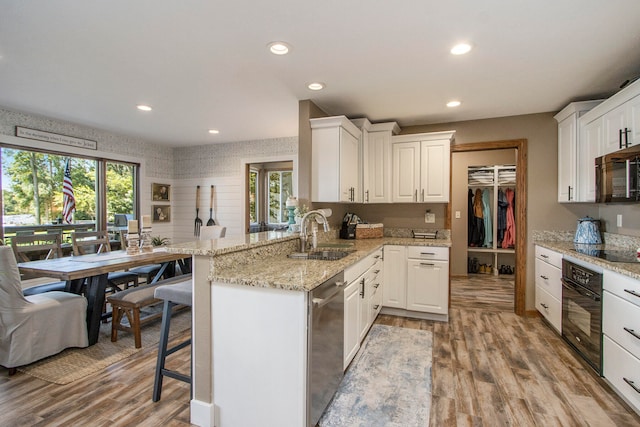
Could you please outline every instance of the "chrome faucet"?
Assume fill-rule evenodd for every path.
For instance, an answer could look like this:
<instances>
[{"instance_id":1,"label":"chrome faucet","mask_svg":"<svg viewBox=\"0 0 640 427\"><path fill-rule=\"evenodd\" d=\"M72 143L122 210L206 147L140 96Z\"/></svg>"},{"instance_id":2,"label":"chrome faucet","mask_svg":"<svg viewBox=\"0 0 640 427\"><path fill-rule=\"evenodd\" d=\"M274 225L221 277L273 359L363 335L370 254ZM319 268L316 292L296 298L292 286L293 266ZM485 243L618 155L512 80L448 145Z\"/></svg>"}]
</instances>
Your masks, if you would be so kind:
<instances>
[{"instance_id":1,"label":"chrome faucet","mask_svg":"<svg viewBox=\"0 0 640 427\"><path fill-rule=\"evenodd\" d=\"M303 216L301 221L300 238L300 252L304 253L307 249L308 234L307 229L307 219L314 216L320 216L325 232L329 231L329 226L327 218L322 210L313 210L308 212Z\"/></svg>"}]
</instances>

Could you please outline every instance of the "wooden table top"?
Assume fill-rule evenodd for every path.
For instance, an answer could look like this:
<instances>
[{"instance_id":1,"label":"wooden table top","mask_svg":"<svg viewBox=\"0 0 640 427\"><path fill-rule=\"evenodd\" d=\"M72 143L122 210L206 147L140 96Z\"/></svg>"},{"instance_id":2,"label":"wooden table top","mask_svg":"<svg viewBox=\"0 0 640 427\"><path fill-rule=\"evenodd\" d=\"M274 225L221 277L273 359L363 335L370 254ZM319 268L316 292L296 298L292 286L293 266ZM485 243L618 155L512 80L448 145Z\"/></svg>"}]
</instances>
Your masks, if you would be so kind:
<instances>
[{"instance_id":1,"label":"wooden table top","mask_svg":"<svg viewBox=\"0 0 640 427\"><path fill-rule=\"evenodd\" d=\"M143 253L133 255L127 254L125 250L108 252L100 254L91 254L19 263L18 267L22 273L27 273L33 276L45 276L67 281L89 277L146 265L174 261L188 257L183 254L171 253L162 248L155 248L153 252Z\"/></svg>"}]
</instances>

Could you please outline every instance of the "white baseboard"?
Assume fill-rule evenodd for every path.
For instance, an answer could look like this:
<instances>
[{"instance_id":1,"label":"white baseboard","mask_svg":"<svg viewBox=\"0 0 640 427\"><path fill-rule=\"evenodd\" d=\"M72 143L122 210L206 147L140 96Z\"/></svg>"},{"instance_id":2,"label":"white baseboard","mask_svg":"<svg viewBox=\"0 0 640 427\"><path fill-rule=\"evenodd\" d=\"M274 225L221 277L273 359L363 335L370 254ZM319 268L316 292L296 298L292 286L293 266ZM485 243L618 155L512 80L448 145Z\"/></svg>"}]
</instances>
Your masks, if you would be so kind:
<instances>
[{"instance_id":1,"label":"white baseboard","mask_svg":"<svg viewBox=\"0 0 640 427\"><path fill-rule=\"evenodd\" d=\"M211 403L201 401L193 399L190 402L190 423L197 426L202 427L215 427L215 405Z\"/></svg>"}]
</instances>

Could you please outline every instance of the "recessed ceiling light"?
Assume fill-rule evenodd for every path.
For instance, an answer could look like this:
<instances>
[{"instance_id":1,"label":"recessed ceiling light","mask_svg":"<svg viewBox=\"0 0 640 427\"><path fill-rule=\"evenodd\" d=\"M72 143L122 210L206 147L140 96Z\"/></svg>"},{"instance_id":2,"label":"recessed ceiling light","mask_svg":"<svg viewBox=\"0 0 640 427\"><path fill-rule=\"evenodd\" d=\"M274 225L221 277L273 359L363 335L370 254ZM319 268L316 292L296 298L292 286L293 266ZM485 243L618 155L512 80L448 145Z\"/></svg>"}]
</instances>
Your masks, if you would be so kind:
<instances>
[{"instance_id":1,"label":"recessed ceiling light","mask_svg":"<svg viewBox=\"0 0 640 427\"><path fill-rule=\"evenodd\" d=\"M461 102L456 100L455 100L447 103L446 106L451 108L453 107L457 107L461 105Z\"/></svg>"},{"instance_id":2,"label":"recessed ceiling light","mask_svg":"<svg viewBox=\"0 0 640 427\"><path fill-rule=\"evenodd\" d=\"M324 89L326 85L324 83L320 82L313 82L307 85L308 89L315 91L318 91Z\"/></svg>"},{"instance_id":3,"label":"recessed ceiling light","mask_svg":"<svg viewBox=\"0 0 640 427\"><path fill-rule=\"evenodd\" d=\"M151 111L152 109L153 108L147 105L141 104L139 105L137 105L137 109L138 109L142 111Z\"/></svg>"},{"instance_id":4,"label":"recessed ceiling light","mask_svg":"<svg viewBox=\"0 0 640 427\"><path fill-rule=\"evenodd\" d=\"M270 52L276 55L284 55L290 52L290 45L284 42L278 41L277 42L273 42L268 45Z\"/></svg>"},{"instance_id":5,"label":"recessed ceiling light","mask_svg":"<svg viewBox=\"0 0 640 427\"><path fill-rule=\"evenodd\" d=\"M211 134L219 134L219 130L215 129L210 129L208 132Z\"/></svg>"},{"instance_id":6,"label":"recessed ceiling light","mask_svg":"<svg viewBox=\"0 0 640 427\"><path fill-rule=\"evenodd\" d=\"M472 48L471 44L465 43L461 43L456 45L449 51L453 54L456 55L460 55L468 53Z\"/></svg>"}]
</instances>

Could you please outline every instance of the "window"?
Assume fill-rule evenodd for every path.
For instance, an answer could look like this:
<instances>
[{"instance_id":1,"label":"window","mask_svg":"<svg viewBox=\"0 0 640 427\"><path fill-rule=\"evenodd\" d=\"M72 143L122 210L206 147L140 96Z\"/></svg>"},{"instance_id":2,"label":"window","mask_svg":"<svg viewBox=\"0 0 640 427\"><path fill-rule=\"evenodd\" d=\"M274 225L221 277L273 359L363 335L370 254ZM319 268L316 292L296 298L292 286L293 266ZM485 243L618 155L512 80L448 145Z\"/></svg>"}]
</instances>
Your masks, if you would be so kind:
<instances>
[{"instance_id":1,"label":"window","mask_svg":"<svg viewBox=\"0 0 640 427\"><path fill-rule=\"evenodd\" d=\"M63 236L77 229L106 229L109 223L113 225L115 214L134 214L137 203L136 179L139 165L105 160L79 157L57 153L33 151L0 146L2 201L3 237L9 237L18 233L61 232ZM67 160L69 160L70 179L75 203L75 212L67 217L68 221L64 219L63 184Z\"/></svg>"},{"instance_id":2,"label":"window","mask_svg":"<svg viewBox=\"0 0 640 427\"><path fill-rule=\"evenodd\" d=\"M251 224L256 224L258 221L258 205L259 201L258 194L259 172L256 169L251 169L249 173L249 219Z\"/></svg>"},{"instance_id":3,"label":"window","mask_svg":"<svg viewBox=\"0 0 640 427\"><path fill-rule=\"evenodd\" d=\"M288 220L286 208L286 201L292 190L292 171L271 171L268 175L268 181L267 186L269 193L269 224L279 224L286 223Z\"/></svg>"}]
</instances>

